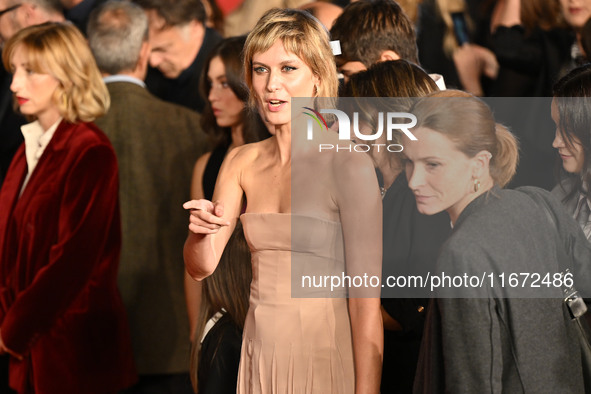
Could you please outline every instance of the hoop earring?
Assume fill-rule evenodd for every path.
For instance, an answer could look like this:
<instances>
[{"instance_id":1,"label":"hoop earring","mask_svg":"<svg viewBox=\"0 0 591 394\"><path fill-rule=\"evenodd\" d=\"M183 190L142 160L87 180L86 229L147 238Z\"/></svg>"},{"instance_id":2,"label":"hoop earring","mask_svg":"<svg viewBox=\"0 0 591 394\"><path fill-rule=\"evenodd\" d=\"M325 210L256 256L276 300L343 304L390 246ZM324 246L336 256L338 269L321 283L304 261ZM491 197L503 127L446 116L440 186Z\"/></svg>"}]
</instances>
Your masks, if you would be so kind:
<instances>
[{"instance_id":1,"label":"hoop earring","mask_svg":"<svg viewBox=\"0 0 591 394\"><path fill-rule=\"evenodd\" d=\"M479 191L481 184L479 180L477 179L475 180L474 181L474 192L477 193Z\"/></svg>"},{"instance_id":2,"label":"hoop earring","mask_svg":"<svg viewBox=\"0 0 591 394\"><path fill-rule=\"evenodd\" d=\"M314 85L314 96L316 97L318 94L318 89L317 85Z\"/></svg>"}]
</instances>

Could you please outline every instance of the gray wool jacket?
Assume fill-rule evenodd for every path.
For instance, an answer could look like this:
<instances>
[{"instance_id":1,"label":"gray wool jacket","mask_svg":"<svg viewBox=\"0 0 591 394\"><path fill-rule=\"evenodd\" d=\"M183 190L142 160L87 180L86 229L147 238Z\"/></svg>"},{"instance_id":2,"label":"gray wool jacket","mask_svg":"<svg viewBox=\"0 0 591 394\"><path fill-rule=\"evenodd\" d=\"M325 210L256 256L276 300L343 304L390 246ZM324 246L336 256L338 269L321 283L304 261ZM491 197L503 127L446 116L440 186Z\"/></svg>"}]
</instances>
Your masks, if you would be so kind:
<instances>
[{"instance_id":1,"label":"gray wool jacket","mask_svg":"<svg viewBox=\"0 0 591 394\"><path fill-rule=\"evenodd\" d=\"M440 293L449 298L435 298L431 300L415 382L414 393L584 393L580 352L575 330L575 323L571 321L558 289L556 298L543 284L540 288L531 287L533 280L526 281L527 292L509 287L506 276L512 273L554 273L563 269L558 262L559 248L568 249L568 254L573 257L572 269L575 275L577 286L588 288L591 281L591 246L574 220L550 193L541 189L529 187L512 190L502 190L496 187L468 204L455 224L453 233L442 249L438 262L438 270L453 274L486 275L487 284L476 291L457 293ZM554 225L533 198L532 194L542 201L554 217ZM505 274L505 287L501 287L500 275ZM490 273L496 281L490 286Z\"/></svg>"}]
</instances>

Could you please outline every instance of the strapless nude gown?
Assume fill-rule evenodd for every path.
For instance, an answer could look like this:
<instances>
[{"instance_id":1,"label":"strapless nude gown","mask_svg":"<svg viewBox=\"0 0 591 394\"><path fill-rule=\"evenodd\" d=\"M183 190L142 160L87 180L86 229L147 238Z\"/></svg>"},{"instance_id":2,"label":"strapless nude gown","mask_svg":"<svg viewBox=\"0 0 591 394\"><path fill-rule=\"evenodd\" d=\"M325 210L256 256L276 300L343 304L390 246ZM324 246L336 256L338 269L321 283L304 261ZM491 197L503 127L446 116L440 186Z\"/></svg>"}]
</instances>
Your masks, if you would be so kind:
<instances>
[{"instance_id":1,"label":"strapless nude gown","mask_svg":"<svg viewBox=\"0 0 591 394\"><path fill-rule=\"evenodd\" d=\"M346 298L291 298L291 269L292 255L297 265L300 261L312 264L334 264L334 254L329 249L336 244L342 244L342 232L340 223L310 217L276 213L246 213L241 216L246 239L252 252L253 279L251 284L250 303L244 329L237 390L238 394L253 393L296 394L305 393L329 394L354 393L354 366L350 322ZM336 262L344 269L343 258ZM297 221L297 226L292 226L292 219ZM295 235L293 241L291 235L292 227Z\"/></svg>"}]
</instances>

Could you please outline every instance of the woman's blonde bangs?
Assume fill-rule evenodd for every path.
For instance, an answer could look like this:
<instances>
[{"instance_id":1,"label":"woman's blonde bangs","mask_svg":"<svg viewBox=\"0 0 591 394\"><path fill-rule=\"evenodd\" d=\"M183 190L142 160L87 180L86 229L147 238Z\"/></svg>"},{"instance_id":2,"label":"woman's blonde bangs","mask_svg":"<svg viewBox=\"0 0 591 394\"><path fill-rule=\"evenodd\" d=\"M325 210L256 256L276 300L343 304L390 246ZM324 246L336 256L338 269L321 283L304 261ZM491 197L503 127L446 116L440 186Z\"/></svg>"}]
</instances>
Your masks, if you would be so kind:
<instances>
[{"instance_id":1,"label":"woman's blonde bangs","mask_svg":"<svg viewBox=\"0 0 591 394\"><path fill-rule=\"evenodd\" d=\"M284 9L275 9L266 13L260 20L248 37L244 48L244 74L250 90L249 105L254 106L256 102L252 86L252 60L255 53L266 52L276 41L281 40L286 51L296 54L319 78L321 82L317 93L318 97L336 97L338 93L338 81L335 62L329 42L329 34L317 19L303 11Z\"/></svg>"}]
</instances>

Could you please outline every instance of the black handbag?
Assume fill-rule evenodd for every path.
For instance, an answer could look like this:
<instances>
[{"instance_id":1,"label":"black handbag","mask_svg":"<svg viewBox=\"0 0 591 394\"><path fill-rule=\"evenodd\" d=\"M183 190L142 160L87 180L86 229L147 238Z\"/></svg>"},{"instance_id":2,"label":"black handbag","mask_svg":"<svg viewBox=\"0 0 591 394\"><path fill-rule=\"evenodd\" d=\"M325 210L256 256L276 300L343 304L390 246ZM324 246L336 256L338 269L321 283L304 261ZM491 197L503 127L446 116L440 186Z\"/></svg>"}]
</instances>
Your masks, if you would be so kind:
<instances>
[{"instance_id":1,"label":"black handbag","mask_svg":"<svg viewBox=\"0 0 591 394\"><path fill-rule=\"evenodd\" d=\"M571 322L576 325L577 339L580 346L581 354L582 372L584 380L585 393L591 393L591 330L585 316L587 309L586 303L573 285L568 287L563 284L567 281L562 280L563 286L562 286L564 306L567 310L569 314ZM564 279L565 275L571 276L570 267L572 267L572 257L565 249L560 239L560 235L558 229L554 216L547 204L537 193L528 193L524 190L528 196L534 200L536 204L546 215L553 228L556 239L557 259L558 270L562 273Z\"/></svg>"},{"instance_id":2,"label":"black handbag","mask_svg":"<svg viewBox=\"0 0 591 394\"><path fill-rule=\"evenodd\" d=\"M584 381L585 393L591 393L591 331L584 316L587 310L587 308L583 299L576 290L572 289L573 291L564 300L567 308L570 314L571 319L576 326L577 335L581 351L581 358Z\"/></svg>"}]
</instances>

